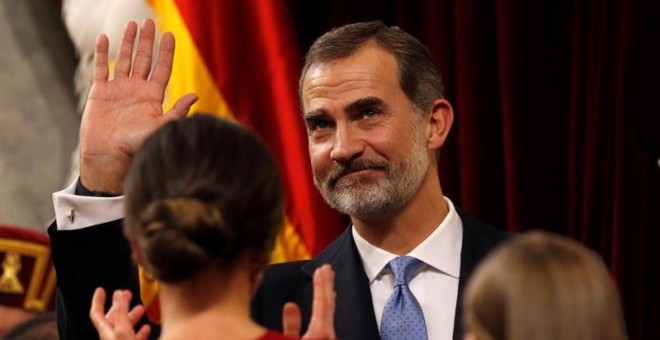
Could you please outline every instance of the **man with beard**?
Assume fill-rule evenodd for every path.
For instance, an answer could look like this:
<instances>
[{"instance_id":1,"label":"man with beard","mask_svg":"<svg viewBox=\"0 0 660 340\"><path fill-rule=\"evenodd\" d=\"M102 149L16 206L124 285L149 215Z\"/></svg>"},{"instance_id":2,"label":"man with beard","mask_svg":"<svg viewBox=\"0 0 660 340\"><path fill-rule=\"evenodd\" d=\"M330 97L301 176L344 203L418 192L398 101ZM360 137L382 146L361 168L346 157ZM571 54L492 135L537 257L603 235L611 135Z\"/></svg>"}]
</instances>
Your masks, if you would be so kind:
<instances>
[{"instance_id":1,"label":"man with beard","mask_svg":"<svg viewBox=\"0 0 660 340\"><path fill-rule=\"evenodd\" d=\"M312 296L312 272L321 264L330 263L336 272L336 302L335 325L337 337L341 339L405 338L434 339L462 338L460 298L463 287L476 264L507 235L459 211L443 194L438 175L437 156L449 133L453 120L453 108L444 97L440 75L425 46L399 28L386 26L378 21L343 26L321 36L310 48L299 84L300 98L308 134L309 150L315 184L328 204L351 217L351 226L329 246L312 260L269 266L253 300L252 316L269 329L283 327L286 334L299 334L310 321ZM194 100L194 96L183 97L169 114L154 112L163 96L156 88L127 76L119 81L128 97L119 99L109 82L105 82L92 91L81 127L81 173L77 193L105 192L118 193L132 154L147 134L165 121L183 116ZM60 277L67 334L84 335L95 333L77 332L90 323L79 315L86 315L94 288L83 284L122 286L138 291L129 258L112 255L126 242L109 230L121 228L118 220L72 232L58 231L67 220L58 216L57 225L50 228L57 270L87 273L82 284ZM150 79L166 84L169 49L171 37L164 36L159 60ZM84 238L85 246L103 264L90 268L76 260L88 254L79 250L70 251L76 238ZM133 74L149 74L145 61L136 59ZM116 66L130 75L130 60ZM151 26L147 23L141 35L149 36ZM84 216L87 225L100 221Z\"/></svg>"}]
</instances>

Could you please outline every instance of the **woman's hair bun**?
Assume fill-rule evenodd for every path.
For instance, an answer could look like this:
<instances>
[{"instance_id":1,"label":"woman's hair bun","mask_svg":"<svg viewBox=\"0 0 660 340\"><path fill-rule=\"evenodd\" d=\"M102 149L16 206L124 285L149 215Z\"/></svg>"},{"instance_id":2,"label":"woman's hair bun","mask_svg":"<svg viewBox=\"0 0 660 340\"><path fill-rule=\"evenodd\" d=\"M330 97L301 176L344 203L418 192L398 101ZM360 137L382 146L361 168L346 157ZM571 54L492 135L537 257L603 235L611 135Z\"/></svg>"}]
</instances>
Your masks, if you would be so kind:
<instances>
[{"instance_id":1,"label":"woman's hair bun","mask_svg":"<svg viewBox=\"0 0 660 340\"><path fill-rule=\"evenodd\" d=\"M252 132L240 124L206 114L196 114L189 118L171 121L165 124L146 140L136 153L124 181L125 207L124 232L145 266L161 281L181 281L192 277L203 268L213 266L222 271L232 269L244 255L256 258L259 265L265 262L273 248L277 234L284 220L284 196L277 163L270 154L267 145Z\"/></svg>"},{"instance_id":2,"label":"woman's hair bun","mask_svg":"<svg viewBox=\"0 0 660 340\"><path fill-rule=\"evenodd\" d=\"M195 272L212 263L223 264L232 263L237 255L234 249L236 238L234 231L227 225L222 213L216 204L209 204L194 198L175 198L155 201L148 205L140 215L139 220L141 236L138 240L146 267L158 278L163 281L175 283L183 280Z\"/></svg>"}]
</instances>

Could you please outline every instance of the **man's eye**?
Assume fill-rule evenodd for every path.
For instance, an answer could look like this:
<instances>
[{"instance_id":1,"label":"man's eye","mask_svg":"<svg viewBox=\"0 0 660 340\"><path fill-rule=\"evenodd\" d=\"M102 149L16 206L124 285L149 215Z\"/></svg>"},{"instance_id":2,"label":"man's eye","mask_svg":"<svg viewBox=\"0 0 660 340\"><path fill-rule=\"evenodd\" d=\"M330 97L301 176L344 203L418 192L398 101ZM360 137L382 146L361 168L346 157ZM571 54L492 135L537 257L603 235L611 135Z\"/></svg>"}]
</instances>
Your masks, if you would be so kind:
<instances>
[{"instance_id":1,"label":"man's eye","mask_svg":"<svg viewBox=\"0 0 660 340\"><path fill-rule=\"evenodd\" d=\"M315 128L313 129L321 129L329 127L330 124L328 122L323 121L315 123L313 127Z\"/></svg>"},{"instance_id":2,"label":"man's eye","mask_svg":"<svg viewBox=\"0 0 660 340\"><path fill-rule=\"evenodd\" d=\"M332 126L332 122L327 120L321 119L314 119L308 121L308 128L311 132L316 130L329 128Z\"/></svg>"},{"instance_id":3,"label":"man's eye","mask_svg":"<svg viewBox=\"0 0 660 340\"><path fill-rule=\"evenodd\" d=\"M379 113L377 110L373 109L367 109L362 111L361 112L361 117L366 118L371 118L379 114Z\"/></svg>"}]
</instances>

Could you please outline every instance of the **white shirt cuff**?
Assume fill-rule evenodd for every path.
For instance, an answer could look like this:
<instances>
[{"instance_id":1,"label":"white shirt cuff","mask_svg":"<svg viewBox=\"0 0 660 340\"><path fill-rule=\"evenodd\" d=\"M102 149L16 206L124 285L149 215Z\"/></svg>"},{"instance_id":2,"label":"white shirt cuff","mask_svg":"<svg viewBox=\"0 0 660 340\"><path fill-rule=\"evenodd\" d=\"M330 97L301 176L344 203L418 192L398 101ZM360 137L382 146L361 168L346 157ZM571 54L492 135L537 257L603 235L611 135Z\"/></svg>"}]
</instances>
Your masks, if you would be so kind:
<instances>
[{"instance_id":1,"label":"white shirt cuff","mask_svg":"<svg viewBox=\"0 0 660 340\"><path fill-rule=\"evenodd\" d=\"M76 180L69 187L61 191L52 194L57 224L57 230L76 230L116 220L124 217L124 196L110 197L96 197L75 195Z\"/></svg>"}]
</instances>

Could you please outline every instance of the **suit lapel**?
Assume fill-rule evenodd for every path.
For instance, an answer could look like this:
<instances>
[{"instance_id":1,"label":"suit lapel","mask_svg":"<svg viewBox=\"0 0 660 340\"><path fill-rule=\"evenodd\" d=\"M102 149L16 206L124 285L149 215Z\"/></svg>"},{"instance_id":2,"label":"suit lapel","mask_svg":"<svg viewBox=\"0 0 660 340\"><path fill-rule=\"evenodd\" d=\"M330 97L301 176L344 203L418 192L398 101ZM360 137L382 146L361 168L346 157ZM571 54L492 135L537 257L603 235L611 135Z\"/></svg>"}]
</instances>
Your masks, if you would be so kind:
<instances>
[{"instance_id":1,"label":"suit lapel","mask_svg":"<svg viewBox=\"0 0 660 340\"><path fill-rule=\"evenodd\" d=\"M343 234L324 251L303 267L303 271L311 276L316 268L326 263L330 263L336 272L335 283L335 290L337 295L335 317L335 331L338 339L379 339L379 334L373 308L371 293L368 278L366 274L352 235L351 228L347 228ZM312 301L312 284L310 283L304 290L304 301Z\"/></svg>"}]
</instances>

